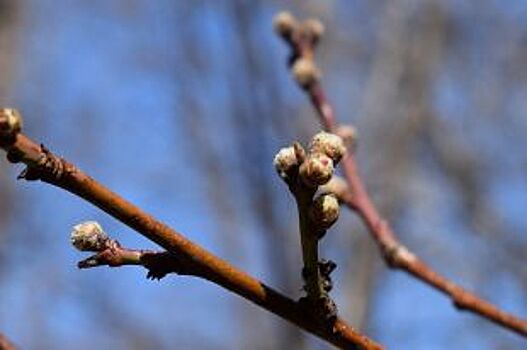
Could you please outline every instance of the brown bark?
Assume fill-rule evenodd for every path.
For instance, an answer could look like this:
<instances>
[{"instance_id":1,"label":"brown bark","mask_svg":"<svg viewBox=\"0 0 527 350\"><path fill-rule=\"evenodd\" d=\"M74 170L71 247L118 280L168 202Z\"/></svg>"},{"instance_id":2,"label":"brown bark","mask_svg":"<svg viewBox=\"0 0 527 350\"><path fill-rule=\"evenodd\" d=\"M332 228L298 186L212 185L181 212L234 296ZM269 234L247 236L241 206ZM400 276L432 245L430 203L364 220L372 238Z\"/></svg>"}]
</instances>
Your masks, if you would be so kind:
<instances>
[{"instance_id":1,"label":"brown bark","mask_svg":"<svg viewBox=\"0 0 527 350\"><path fill-rule=\"evenodd\" d=\"M12 162L27 164L27 169L18 177L28 180L40 180L64 189L88 201L161 246L184 261L192 269L194 274L217 284L249 300L267 310L281 317L343 349L382 349L382 347L357 331L340 319L331 324L323 323L301 305L276 291L249 275L212 254L126 200L111 191L81 171L72 164L54 155L43 146L36 143L22 134L10 135L2 134L1 146L7 151L7 158Z\"/></svg>"},{"instance_id":2,"label":"brown bark","mask_svg":"<svg viewBox=\"0 0 527 350\"><path fill-rule=\"evenodd\" d=\"M527 336L527 321L504 311L485 300L459 286L437 273L399 242L394 232L387 221L380 214L371 200L359 174L354 155L350 150L344 157L341 162L348 188L348 192L341 195L341 200L359 215L377 244L382 256L389 267L402 270L431 286L451 298L454 304L458 309L468 311L483 317L522 336ZM337 129L337 123L333 109L327 99L319 79L314 79L311 83L302 87L305 91L318 115L321 125L326 131L335 133ZM299 57L313 60L315 44L312 39L306 35L302 26L297 26L291 35L285 38L287 43L291 46L293 59L290 61L291 67Z\"/></svg>"},{"instance_id":3,"label":"brown bark","mask_svg":"<svg viewBox=\"0 0 527 350\"><path fill-rule=\"evenodd\" d=\"M2 334L0 334L0 350L16 350L16 347Z\"/></svg>"}]
</instances>

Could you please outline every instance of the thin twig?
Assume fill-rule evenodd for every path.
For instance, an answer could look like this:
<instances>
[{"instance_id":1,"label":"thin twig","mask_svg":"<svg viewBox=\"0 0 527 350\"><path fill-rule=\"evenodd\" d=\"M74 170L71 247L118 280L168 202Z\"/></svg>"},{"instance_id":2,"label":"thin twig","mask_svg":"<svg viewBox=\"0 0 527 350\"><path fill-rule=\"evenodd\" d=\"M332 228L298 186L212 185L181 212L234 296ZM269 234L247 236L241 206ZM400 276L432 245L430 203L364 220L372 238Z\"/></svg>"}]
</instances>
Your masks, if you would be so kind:
<instances>
[{"instance_id":1,"label":"thin twig","mask_svg":"<svg viewBox=\"0 0 527 350\"><path fill-rule=\"evenodd\" d=\"M141 250L125 248L116 240L111 238L103 231L101 226L95 222L86 222L75 227L71 237L72 243L78 250L96 252L96 254L78 262L77 266L81 269L85 269L103 266L115 267L130 266L142 266L148 270L147 278L152 279L160 279L171 273L182 275L191 275L198 276L199 272L177 256L166 251Z\"/></svg>"},{"instance_id":2,"label":"thin twig","mask_svg":"<svg viewBox=\"0 0 527 350\"><path fill-rule=\"evenodd\" d=\"M334 262L319 259L319 242L325 235L327 231L338 219L339 211L339 203L334 195L326 194L321 194L314 198L320 186L330 181L334 171L334 165L338 163L345 152L345 148L341 139L325 132L321 132L314 136L307 153L298 142L292 146L281 149L274 158L275 167L279 175L287 184L296 201L298 210L303 263L302 276L305 282L304 289L308 295L300 300L309 304L308 308L312 310L322 322L331 324L338 314L336 305L329 295L332 288L331 272L337 267Z\"/></svg>"},{"instance_id":3,"label":"thin twig","mask_svg":"<svg viewBox=\"0 0 527 350\"><path fill-rule=\"evenodd\" d=\"M527 321L504 311L485 300L459 286L437 273L400 243L388 222L382 217L373 203L367 191L359 174L353 152L348 152L342 160L342 165L344 176L348 186L348 193L340 193L340 200L358 214L369 230L370 234L377 244L382 256L389 267L402 270L406 272L450 297L453 303L458 309L474 313L487 319L522 336L527 336ZM329 132L338 133L338 130L333 108L328 101L319 79L311 79L308 84L300 84L310 99L324 129ZM314 41L304 34L306 30L294 20L291 28L292 32L284 37L283 33L280 33L292 49L292 57L296 59L304 58L313 61L315 47ZM294 59L289 62L294 70ZM313 70L317 69L313 62Z\"/></svg>"},{"instance_id":4,"label":"thin twig","mask_svg":"<svg viewBox=\"0 0 527 350\"><path fill-rule=\"evenodd\" d=\"M192 270L199 276L225 288L335 345L344 349L382 349L382 347L357 331L340 319L336 320L332 328L323 327L303 306L267 286L253 277L224 261L186 238L182 235L108 189L65 160L56 156L43 146L36 143L21 133L0 132L0 146L7 151L7 156L10 161L16 163L21 162L27 165L26 170L18 177L27 180L39 180L64 189L86 200L159 245L185 262L187 268ZM6 109L0 111L0 131L8 121L4 117Z\"/></svg>"}]
</instances>

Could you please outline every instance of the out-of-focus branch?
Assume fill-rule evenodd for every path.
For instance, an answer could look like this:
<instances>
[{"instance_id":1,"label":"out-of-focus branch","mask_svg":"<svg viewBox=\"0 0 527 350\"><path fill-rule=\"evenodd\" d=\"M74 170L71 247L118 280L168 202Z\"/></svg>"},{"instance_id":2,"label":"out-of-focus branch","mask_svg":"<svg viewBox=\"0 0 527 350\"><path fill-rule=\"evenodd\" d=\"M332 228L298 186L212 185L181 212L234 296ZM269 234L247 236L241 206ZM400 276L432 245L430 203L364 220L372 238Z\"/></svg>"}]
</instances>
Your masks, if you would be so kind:
<instances>
[{"instance_id":1,"label":"out-of-focus branch","mask_svg":"<svg viewBox=\"0 0 527 350\"><path fill-rule=\"evenodd\" d=\"M20 117L17 112L11 109L0 109L0 147L7 151L7 159L14 163L23 163L28 166L18 178L29 180L39 180L64 189L88 201L156 243L185 263L185 271L215 283L225 288L335 345L344 349L383 349L380 345L359 333L341 319L337 319L330 328L322 324L302 305L277 292L256 279L219 258L186 238L180 233L174 230L111 191L65 160L56 156L43 146L38 144L19 132L21 126Z\"/></svg>"},{"instance_id":2,"label":"out-of-focus branch","mask_svg":"<svg viewBox=\"0 0 527 350\"><path fill-rule=\"evenodd\" d=\"M0 350L16 350L16 348L7 338L7 337L0 333Z\"/></svg>"},{"instance_id":3,"label":"out-of-focus branch","mask_svg":"<svg viewBox=\"0 0 527 350\"><path fill-rule=\"evenodd\" d=\"M446 295L450 297L454 304L459 309L474 313L523 336L527 336L527 321L506 312L459 286L437 273L399 242L394 232L387 221L383 219L371 200L359 174L353 152L348 152L342 160L342 166L348 190L343 190L342 184L335 184L340 199L360 216L379 248L382 256L389 267L403 270ZM333 109L327 99L320 82L321 74L314 61L314 49L323 31L323 25L312 20L300 23L288 13L280 13L275 19L275 29L290 46L292 51L289 63L295 79L299 85L308 95L324 129L340 135L345 129L337 125Z\"/></svg>"}]
</instances>

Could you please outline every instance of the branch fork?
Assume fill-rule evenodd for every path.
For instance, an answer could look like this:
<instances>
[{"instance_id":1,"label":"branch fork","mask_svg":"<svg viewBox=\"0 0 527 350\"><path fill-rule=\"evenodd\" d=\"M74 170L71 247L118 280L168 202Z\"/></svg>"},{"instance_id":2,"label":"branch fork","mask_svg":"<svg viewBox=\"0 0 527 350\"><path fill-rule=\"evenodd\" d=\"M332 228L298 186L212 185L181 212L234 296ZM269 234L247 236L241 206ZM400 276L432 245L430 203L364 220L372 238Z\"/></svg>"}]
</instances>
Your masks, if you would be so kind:
<instances>
[{"instance_id":1,"label":"branch fork","mask_svg":"<svg viewBox=\"0 0 527 350\"><path fill-rule=\"evenodd\" d=\"M291 49L291 53L288 62L291 72L299 87L305 91L318 115L320 122L325 130L341 136L345 139L348 151L341 161L345 183L338 181L326 185L326 190L336 194L341 202L345 204L359 216L367 227L371 236L377 244L382 257L389 267L403 270L412 276L436 289L450 298L456 308L474 313L522 336L527 338L527 320L518 317L504 311L476 295L462 288L436 272L402 244L398 240L395 233L388 223L384 220L371 200L358 171L354 155L357 141L357 131L351 126L341 126L337 125L333 109L327 99L323 88L320 83L321 73L314 61L314 52L318 42L319 36L314 40L308 33L306 22L301 23L290 14L286 12L282 12L275 17L274 24L275 31L281 36Z\"/></svg>"},{"instance_id":2,"label":"branch fork","mask_svg":"<svg viewBox=\"0 0 527 350\"><path fill-rule=\"evenodd\" d=\"M40 180L68 191L88 201L152 241L160 245L166 251L151 251L130 249L122 247L119 242L110 238L97 223L90 222L75 226L72 235L72 242L77 249L96 253L78 263L80 268L90 268L98 266L108 266L113 267L131 265L142 266L148 270L148 278L159 279L170 273L197 276L214 283L250 301L342 349L359 350L382 350L381 346L359 332L338 317L333 318L331 325L321 322L300 303L292 300L189 240L185 236L164 224L108 189L67 161L59 157L21 133L20 127L21 123L20 115L14 109L0 109L0 147L6 151L10 161L14 163L24 163L28 168L18 177L27 180ZM325 285L330 285L330 280Z\"/></svg>"}]
</instances>

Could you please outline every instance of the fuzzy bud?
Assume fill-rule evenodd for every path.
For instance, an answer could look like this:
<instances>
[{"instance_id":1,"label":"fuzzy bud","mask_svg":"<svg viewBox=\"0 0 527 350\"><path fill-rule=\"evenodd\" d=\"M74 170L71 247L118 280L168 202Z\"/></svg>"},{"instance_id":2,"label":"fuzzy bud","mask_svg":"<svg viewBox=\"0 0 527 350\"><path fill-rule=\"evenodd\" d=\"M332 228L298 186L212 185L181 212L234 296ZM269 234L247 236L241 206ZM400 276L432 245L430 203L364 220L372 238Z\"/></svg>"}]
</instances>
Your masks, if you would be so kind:
<instances>
[{"instance_id":1,"label":"fuzzy bud","mask_svg":"<svg viewBox=\"0 0 527 350\"><path fill-rule=\"evenodd\" d=\"M276 155L273 162L274 166L280 177L285 179L291 171L299 165L296 154L295 149L293 146L285 148L282 148Z\"/></svg>"},{"instance_id":2,"label":"fuzzy bud","mask_svg":"<svg viewBox=\"0 0 527 350\"><path fill-rule=\"evenodd\" d=\"M276 33L285 38L290 37L297 26L298 25L296 20L289 12L285 11L277 14L273 19L273 27Z\"/></svg>"},{"instance_id":3,"label":"fuzzy bud","mask_svg":"<svg viewBox=\"0 0 527 350\"><path fill-rule=\"evenodd\" d=\"M306 33L311 36L312 39L314 43L318 42L320 38L321 38L325 31L325 28L321 21L317 19L308 19L303 22L303 27Z\"/></svg>"},{"instance_id":4,"label":"fuzzy bud","mask_svg":"<svg viewBox=\"0 0 527 350\"><path fill-rule=\"evenodd\" d=\"M16 109L6 108L2 108L0 111L0 133L8 135L15 135L21 131L22 127L22 119L20 113Z\"/></svg>"},{"instance_id":5,"label":"fuzzy bud","mask_svg":"<svg viewBox=\"0 0 527 350\"><path fill-rule=\"evenodd\" d=\"M71 242L75 248L81 251L89 251L98 252L104 250L109 239L109 238L102 228L97 222L93 221L88 221L77 225L73 227L71 234Z\"/></svg>"},{"instance_id":6,"label":"fuzzy bud","mask_svg":"<svg viewBox=\"0 0 527 350\"><path fill-rule=\"evenodd\" d=\"M333 172L334 168L332 159L325 154L321 153L312 153L307 156L305 161L301 165L299 171L300 177L305 185L309 187L316 187L322 185L326 183L331 179Z\"/></svg>"},{"instance_id":7,"label":"fuzzy bud","mask_svg":"<svg viewBox=\"0 0 527 350\"><path fill-rule=\"evenodd\" d=\"M341 125L336 129L335 134L342 138L343 141L345 146L350 149L354 149L356 146L358 138L358 134L356 128L350 125Z\"/></svg>"},{"instance_id":8,"label":"fuzzy bud","mask_svg":"<svg viewBox=\"0 0 527 350\"><path fill-rule=\"evenodd\" d=\"M317 227L317 228L325 230L332 226L338 218L340 210L339 204L337 199L334 195L330 194L324 194L317 197L313 202L309 212L310 218Z\"/></svg>"},{"instance_id":9,"label":"fuzzy bud","mask_svg":"<svg viewBox=\"0 0 527 350\"><path fill-rule=\"evenodd\" d=\"M346 151L344 144L341 138L337 135L325 132L319 132L313 137L310 148L310 152L318 152L326 154L329 157L336 163L339 162Z\"/></svg>"},{"instance_id":10,"label":"fuzzy bud","mask_svg":"<svg viewBox=\"0 0 527 350\"><path fill-rule=\"evenodd\" d=\"M349 189L348 185L344 179L338 176L333 176L329 182L324 185L320 188L321 192L330 194L334 194L336 197L341 199L347 196L348 194Z\"/></svg>"},{"instance_id":11,"label":"fuzzy bud","mask_svg":"<svg viewBox=\"0 0 527 350\"><path fill-rule=\"evenodd\" d=\"M312 59L306 58L298 58L294 63L291 68L294 78L301 87L306 88L320 79L321 75L320 71L316 66Z\"/></svg>"}]
</instances>

